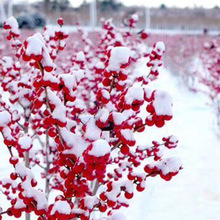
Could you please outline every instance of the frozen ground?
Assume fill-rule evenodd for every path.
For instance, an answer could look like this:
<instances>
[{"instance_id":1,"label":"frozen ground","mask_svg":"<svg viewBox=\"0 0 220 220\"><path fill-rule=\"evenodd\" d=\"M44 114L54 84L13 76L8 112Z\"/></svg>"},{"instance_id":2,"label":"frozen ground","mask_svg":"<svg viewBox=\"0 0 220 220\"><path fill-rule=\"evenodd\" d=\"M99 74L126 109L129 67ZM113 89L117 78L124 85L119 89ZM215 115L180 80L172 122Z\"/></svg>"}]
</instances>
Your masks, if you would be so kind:
<instances>
[{"instance_id":1,"label":"frozen ground","mask_svg":"<svg viewBox=\"0 0 220 220\"><path fill-rule=\"evenodd\" d=\"M179 145L174 154L181 158L184 169L175 177L170 182L166 182L158 178L152 178L147 181L147 187L144 193L137 193L129 208L123 211L128 220L216 220L220 220L220 141L217 137L215 132L214 125L215 118L210 107L207 105L208 99L204 95L191 93L187 89L183 87L179 81L165 70L163 70L158 81L153 85L157 88L167 91L172 95L174 104L174 119L165 126L166 131L160 131L161 135L165 133L168 134L175 134L180 140ZM140 138L140 142L144 144L148 141L148 137L155 134L149 134L147 130L145 135Z\"/></svg>"}]
</instances>

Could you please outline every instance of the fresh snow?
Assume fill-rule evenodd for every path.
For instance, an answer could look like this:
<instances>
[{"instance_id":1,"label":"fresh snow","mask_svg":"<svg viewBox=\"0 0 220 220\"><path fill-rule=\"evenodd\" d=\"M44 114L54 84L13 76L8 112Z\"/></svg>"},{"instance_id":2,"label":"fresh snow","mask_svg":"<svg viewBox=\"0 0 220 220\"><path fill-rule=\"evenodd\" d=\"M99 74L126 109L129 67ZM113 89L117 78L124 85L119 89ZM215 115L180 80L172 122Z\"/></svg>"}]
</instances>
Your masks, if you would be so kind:
<instances>
[{"instance_id":1,"label":"fresh snow","mask_svg":"<svg viewBox=\"0 0 220 220\"><path fill-rule=\"evenodd\" d=\"M110 220L126 220L126 218L122 213L118 212L114 212L112 216L107 219Z\"/></svg>"},{"instance_id":2,"label":"fresh snow","mask_svg":"<svg viewBox=\"0 0 220 220\"><path fill-rule=\"evenodd\" d=\"M19 25L16 19L12 16L10 17L5 21L7 25L10 25L12 32L17 33L15 34L19 34L19 28L18 30L19 26Z\"/></svg>"},{"instance_id":3,"label":"fresh snow","mask_svg":"<svg viewBox=\"0 0 220 220\"><path fill-rule=\"evenodd\" d=\"M71 208L67 201L56 201L54 204L54 205L52 209L51 214L53 215L57 212L64 214L68 214L67 215L71 213Z\"/></svg>"},{"instance_id":4,"label":"fresh snow","mask_svg":"<svg viewBox=\"0 0 220 220\"><path fill-rule=\"evenodd\" d=\"M60 131L62 136L64 140L70 148L63 151L63 154L73 154L77 156L77 157L81 156L83 152L87 147L87 146L86 142L82 139L80 135L76 134L73 133L69 131L65 128L60 128Z\"/></svg>"},{"instance_id":5,"label":"fresh snow","mask_svg":"<svg viewBox=\"0 0 220 220\"><path fill-rule=\"evenodd\" d=\"M163 55L163 51L164 52L166 48L165 49L165 44L162 42L160 41L156 43L155 47L157 51L157 54L162 55Z\"/></svg>"},{"instance_id":6,"label":"fresh snow","mask_svg":"<svg viewBox=\"0 0 220 220\"><path fill-rule=\"evenodd\" d=\"M57 97L56 93L53 91L49 89L47 91L48 95L49 103L55 106L55 107L52 113L52 117L55 119L59 120L63 122L66 122L66 108L59 97Z\"/></svg>"},{"instance_id":7,"label":"fresh snow","mask_svg":"<svg viewBox=\"0 0 220 220\"><path fill-rule=\"evenodd\" d=\"M146 146L153 139L158 140L158 137L168 136L172 134L177 136L179 140L178 147L174 150L169 150L169 156L177 156L181 159L183 166L183 170L169 182L167 182L158 177L149 178L146 183L146 190L142 193L136 192L134 197L131 202L129 208L123 209L122 213L125 215L127 220L132 220L136 219L145 220L187 220L216 220L220 219L220 179L219 175L220 171L220 141L217 136L215 130L215 124L216 120L215 115L212 109L208 104L209 100L205 95L189 92L174 75L165 70L161 70L159 79L153 83L152 89L158 89L166 91L170 94L173 100L173 119L166 124L164 128L160 129L154 127L150 129L146 129L145 133L137 134L138 140L138 144ZM143 115L145 114L145 109L142 109Z\"/></svg>"},{"instance_id":8,"label":"fresh snow","mask_svg":"<svg viewBox=\"0 0 220 220\"><path fill-rule=\"evenodd\" d=\"M178 158L174 157L170 157L172 158L165 158L160 161L156 162L155 163L156 167L160 170L161 170L164 175L166 175L171 172L175 172L174 173L179 171L180 169L178 168L182 167L182 163L181 162Z\"/></svg>"},{"instance_id":9,"label":"fresh snow","mask_svg":"<svg viewBox=\"0 0 220 220\"><path fill-rule=\"evenodd\" d=\"M121 131L120 132L125 139L131 141L135 141L134 136L132 130L128 129L121 129Z\"/></svg>"},{"instance_id":10,"label":"fresh snow","mask_svg":"<svg viewBox=\"0 0 220 220\"><path fill-rule=\"evenodd\" d=\"M113 47L115 48L111 49L111 53L109 61L108 70L111 71L117 71L119 70L121 65L124 64L128 63L131 53L130 49L125 47Z\"/></svg>"},{"instance_id":11,"label":"fresh snow","mask_svg":"<svg viewBox=\"0 0 220 220\"><path fill-rule=\"evenodd\" d=\"M166 92L158 90L157 90L154 95L155 99L153 102L153 104L156 114L160 116L161 115L165 115L172 116L172 105L173 105L171 96Z\"/></svg>"},{"instance_id":12,"label":"fresh snow","mask_svg":"<svg viewBox=\"0 0 220 220\"><path fill-rule=\"evenodd\" d=\"M102 139L97 139L99 140L94 141L92 145L92 150L89 151L89 155L90 155L98 157L105 156L105 155L110 153L111 149L107 141Z\"/></svg>"},{"instance_id":13,"label":"fresh snow","mask_svg":"<svg viewBox=\"0 0 220 220\"><path fill-rule=\"evenodd\" d=\"M90 209L91 209L100 202L99 201L99 200L97 196L88 196L84 198L84 202L85 206L89 208Z\"/></svg>"},{"instance_id":14,"label":"fresh snow","mask_svg":"<svg viewBox=\"0 0 220 220\"><path fill-rule=\"evenodd\" d=\"M86 124L86 131L84 136L89 140L96 140L100 138L101 136L101 132L102 132L100 128L97 127L99 126L97 126L94 118L93 117L89 119L89 120Z\"/></svg>"},{"instance_id":15,"label":"fresh snow","mask_svg":"<svg viewBox=\"0 0 220 220\"><path fill-rule=\"evenodd\" d=\"M30 149L32 144L32 140L31 137L27 136L29 135L25 135L21 137L20 137L18 141L18 143L21 147L21 148L25 150L29 150Z\"/></svg>"},{"instance_id":16,"label":"fresh snow","mask_svg":"<svg viewBox=\"0 0 220 220\"><path fill-rule=\"evenodd\" d=\"M41 55L44 47L44 42L42 42L42 40L39 36L41 35L35 34L32 36L28 37L26 41L28 42L28 45L26 50L26 54L29 55L33 54L36 55Z\"/></svg>"},{"instance_id":17,"label":"fresh snow","mask_svg":"<svg viewBox=\"0 0 220 220\"><path fill-rule=\"evenodd\" d=\"M133 14L131 17L133 20L138 21L139 17L139 15L137 14Z\"/></svg>"},{"instance_id":18,"label":"fresh snow","mask_svg":"<svg viewBox=\"0 0 220 220\"><path fill-rule=\"evenodd\" d=\"M133 86L134 87L130 87L127 92L125 96L126 103L128 104L132 104L134 100L135 102L135 100L142 101L144 98L144 92L142 88L141 87L137 87Z\"/></svg>"},{"instance_id":19,"label":"fresh snow","mask_svg":"<svg viewBox=\"0 0 220 220\"><path fill-rule=\"evenodd\" d=\"M6 110L2 111L0 113L0 127L4 127L5 126L10 122L11 118L10 112L9 114Z\"/></svg>"},{"instance_id":20,"label":"fresh snow","mask_svg":"<svg viewBox=\"0 0 220 220\"><path fill-rule=\"evenodd\" d=\"M13 67L13 59L11 57L5 56L3 57L2 58L2 64L4 68L9 69Z\"/></svg>"},{"instance_id":21,"label":"fresh snow","mask_svg":"<svg viewBox=\"0 0 220 220\"><path fill-rule=\"evenodd\" d=\"M112 113L114 123L117 125L121 125L123 122L127 120L127 119L123 113L115 112Z\"/></svg>"},{"instance_id":22,"label":"fresh snow","mask_svg":"<svg viewBox=\"0 0 220 220\"><path fill-rule=\"evenodd\" d=\"M83 52L84 51L79 51L81 52L78 52L76 56L76 60L81 62L85 61L85 56Z\"/></svg>"}]
</instances>

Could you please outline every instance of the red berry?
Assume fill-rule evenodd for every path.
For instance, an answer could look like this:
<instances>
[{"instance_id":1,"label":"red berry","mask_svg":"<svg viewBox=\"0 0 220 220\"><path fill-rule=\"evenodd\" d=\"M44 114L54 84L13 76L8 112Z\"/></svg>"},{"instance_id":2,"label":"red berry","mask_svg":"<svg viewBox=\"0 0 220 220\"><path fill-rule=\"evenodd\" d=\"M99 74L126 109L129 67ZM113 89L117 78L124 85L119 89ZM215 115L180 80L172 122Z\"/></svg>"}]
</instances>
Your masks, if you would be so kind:
<instances>
[{"instance_id":1,"label":"red berry","mask_svg":"<svg viewBox=\"0 0 220 220\"><path fill-rule=\"evenodd\" d=\"M60 26L63 26L64 23L63 18L59 18L58 17L57 22Z\"/></svg>"}]
</instances>

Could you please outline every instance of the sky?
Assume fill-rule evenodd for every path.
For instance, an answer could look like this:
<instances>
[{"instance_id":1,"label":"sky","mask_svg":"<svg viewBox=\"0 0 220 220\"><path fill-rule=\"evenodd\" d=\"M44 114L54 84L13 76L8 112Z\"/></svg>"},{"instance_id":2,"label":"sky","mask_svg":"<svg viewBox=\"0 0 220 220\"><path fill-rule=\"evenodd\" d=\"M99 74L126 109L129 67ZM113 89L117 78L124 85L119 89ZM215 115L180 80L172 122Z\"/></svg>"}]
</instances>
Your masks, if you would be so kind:
<instances>
[{"instance_id":1,"label":"sky","mask_svg":"<svg viewBox=\"0 0 220 220\"><path fill-rule=\"evenodd\" d=\"M166 5L166 6L170 6L187 7L185 6L192 7L196 6L198 7L202 6L207 8L211 8L217 5L220 6L220 0L117 0L120 1L125 5L131 6L132 5L136 5L143 6L143 5L151 7L156 7L161 5L162 3ZM83 1L84 0L69 0L74 7L76 7L80 5ZM14 0L14 2L26 1L25 2L28 0ZM29 0L29 2L34 2L38 0L36 0ZM86 1L90 1L92 0L88 0ZM3 0L0 0L1 1Z\"/></svg>"}]
</instances>

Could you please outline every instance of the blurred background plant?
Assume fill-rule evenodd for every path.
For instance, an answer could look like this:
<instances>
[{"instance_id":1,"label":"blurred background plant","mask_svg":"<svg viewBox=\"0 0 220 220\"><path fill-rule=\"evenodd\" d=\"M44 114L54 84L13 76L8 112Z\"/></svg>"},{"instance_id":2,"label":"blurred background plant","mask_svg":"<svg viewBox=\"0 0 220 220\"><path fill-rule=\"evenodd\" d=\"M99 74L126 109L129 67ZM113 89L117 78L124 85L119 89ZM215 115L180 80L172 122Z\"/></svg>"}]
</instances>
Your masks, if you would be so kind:
<instances>
[{"instance_id":1,"label":"blurred background plant","mask_svg":"<svg viewBox=\"0 0 220 220\"><path fill-rule=\"evenodd\" d=\"M12 14L18 19L20 27L32 29L36 27L41 27L46 24L44 23L53 24L57 17L63 17L67 24L68 25L73 25L77 23L83 26L87 26L91 25L91 18L95 19L95 26L101 26L101 18L106 18L104 19L112 18L115 25L120 26L123 20L127 18L130 14L138 13L139 19L138 27L143 28L160 29L183 30L201 30L205 32L209 30L219 30L220 9L217 5L211 8L197 7L186 7L182 8L172 7L168 7L165 2L156 7L137 6L135 2L133 6L127 5L125 1L115 0L98 0L94 1L84 0L85 1L77 0L24 0L1 0L0 5L0 23L7 17L10 17Z\"/></svg>"}]
</instances>

